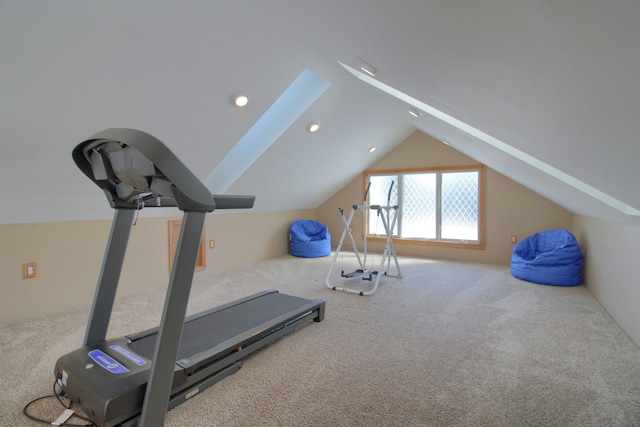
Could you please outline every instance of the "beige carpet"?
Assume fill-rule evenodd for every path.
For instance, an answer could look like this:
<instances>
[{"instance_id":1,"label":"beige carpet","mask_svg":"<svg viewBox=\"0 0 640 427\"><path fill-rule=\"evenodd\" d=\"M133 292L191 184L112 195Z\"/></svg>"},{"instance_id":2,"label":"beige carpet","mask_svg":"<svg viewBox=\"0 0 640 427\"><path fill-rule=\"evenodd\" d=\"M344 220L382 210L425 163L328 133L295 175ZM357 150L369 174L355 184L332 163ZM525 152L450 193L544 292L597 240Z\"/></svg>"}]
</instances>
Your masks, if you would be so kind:
<instances>
[{"instance_id":1,"label":"beige carpet","mask_svg":"<svg viewBox=\"0 0 640 427\"><path fill-rule=\"evenodd\" d=\"M270 287L302 297L327 300L326 318L280 340L246 359L240 371L168 413L166 426L640 426L640 351L583 287L559 288L536 285L512 278L508 266L447 262L401 258L402 279L383 277L378 291L368 298L330 290L324 284L331 258L304 259L285 256L230 273L203 272L196 274L189 311L193 313ZM21 414L23 406L34 398L51 393L56 358L80 346L89 309L85 307L0 326L0 348L2 353L0 426L37 426ZM165 289L153 292L117 300L109 336L118 336L158 325ZM60 410L51 400L33 406L35 414L53 419ZM335 271L355 269L350 256L338 260ZM335 277L330 280L343 287L346 280ZM353 286L362 286L362 280L352 279Z\"/></svg>"}]
</instances>

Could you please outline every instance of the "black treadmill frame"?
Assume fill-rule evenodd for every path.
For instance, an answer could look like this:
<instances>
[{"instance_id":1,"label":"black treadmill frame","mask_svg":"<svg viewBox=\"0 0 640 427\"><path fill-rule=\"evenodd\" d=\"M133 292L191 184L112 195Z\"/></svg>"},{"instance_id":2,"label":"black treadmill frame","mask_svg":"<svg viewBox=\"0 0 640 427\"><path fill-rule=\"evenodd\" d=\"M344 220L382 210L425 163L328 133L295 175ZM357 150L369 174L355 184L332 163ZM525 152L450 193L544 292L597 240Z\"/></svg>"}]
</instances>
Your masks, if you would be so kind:
<instances>
[{"instance_id":1,"label":"black treadmill frame","mask_svg":"<svg viewBox=\"0 0 640 427\"><path fill-rule=\"evenodd\" d=\"M108 129L95 134L77 146L73 151L73 158L77 166L97 185L102 188L110 204L115 210L113 222L87 326L83 348L95 347L106 343L106 337L127 245L136 211L145 207L177 206L184 214L183 221L167 291L160 325L158 329L154 352L140 417L127 421L126 425L163 426L167 410L183 401L185 397L179 393L171 397L177 356L199 248L199 243L207 212L211 212L217 207L221 209L241 209L253 207L255 196L212 196L202 182L161 142L147 133L132 129ZM124 180L126 186L132 182L125 177L115 172L110 163L108 150L99 151L108 144L115 150L132 148L144 156L153 165L153 172L149 175L147 163L139 169L147 171L135 181L149 184L134 189L139 196L122 197L117 188ZM209 369L208 373L219 380L239 369L239 363L232 358L227 360L221 370ZM317 301L316 314L311 320L321 321L324 315L324 301ZM200 382L213 384L215 379L204 377ZM273 338L268 338L269 342L280 335L274 334ZM60 379L60 373L57 367L56 374ZM154 188L153 182L161 183Z\"/></svg>"}]
</instances>

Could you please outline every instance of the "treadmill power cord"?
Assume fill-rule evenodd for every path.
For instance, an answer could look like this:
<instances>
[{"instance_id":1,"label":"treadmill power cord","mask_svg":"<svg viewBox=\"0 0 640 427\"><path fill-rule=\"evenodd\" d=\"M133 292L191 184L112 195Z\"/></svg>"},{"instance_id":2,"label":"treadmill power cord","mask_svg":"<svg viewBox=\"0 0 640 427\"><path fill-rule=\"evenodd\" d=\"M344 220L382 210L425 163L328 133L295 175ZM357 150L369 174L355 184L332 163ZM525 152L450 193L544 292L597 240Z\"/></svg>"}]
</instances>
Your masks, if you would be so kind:
<instances>
[{"instance_id":1,"label":"treadmill power cord","mask_svg":"<svg viewBox=\"0 0 640 427\"><path fill-rule=\"evenodd\" d=\"M39 418L28 413L28 408L35 403L44 399L55 398L67 410L71 409L72 404L71 400L68 405L63 402L62 398L65 393L61 390L59 394L56 390L60 376L57 377L53 385L53 394L37 398L26 404L23 410L23 414L30 419L37 422L49 425L54 425L74 427L95 427L95 424L90 419L77 414L75 411L67 418L76 417L90 424L76 424L64 422L58 424L57 422Z\"/></svg>"}]
</instances>

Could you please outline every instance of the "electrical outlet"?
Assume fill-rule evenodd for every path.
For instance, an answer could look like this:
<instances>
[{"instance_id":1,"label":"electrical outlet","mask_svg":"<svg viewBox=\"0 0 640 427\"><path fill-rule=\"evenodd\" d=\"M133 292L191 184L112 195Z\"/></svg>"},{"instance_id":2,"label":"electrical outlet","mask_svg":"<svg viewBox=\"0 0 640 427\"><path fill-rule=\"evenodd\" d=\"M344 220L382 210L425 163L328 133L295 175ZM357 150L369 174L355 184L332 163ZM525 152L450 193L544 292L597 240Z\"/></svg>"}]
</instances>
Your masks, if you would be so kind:
<instances>
[{"instance_id":1,"label":"electrical outlet","mask_svg":"<svg viewBox=\"0 0 640 427\"><path fill-rule=\"evenodd\" d=\"M209 247L210 249L214 249L215 247L215 241L216 240L213 239L209 240Z\"/></svg>"},{"instance_id":2,"label":"electrical outlet","mask_svg":"<svg viewBox=\"0 0 640 427\"><path fill-rule=\"evenodd\" d=\"M29 279L37 277L37 263L33 262L31 263L27 263L22 265L23 267L23 279Z\"/></svg>"},{"instance_id":3,"label":"electrical outlet","mask_svg":"<svg viewBox=\"0 0 640 427\"><path fill-rule=\"evenodd\" d=\"M510 236L510 241L512 244L516 244L518 242L517 235L514 234Z\"/></svg>"}]
</instances>

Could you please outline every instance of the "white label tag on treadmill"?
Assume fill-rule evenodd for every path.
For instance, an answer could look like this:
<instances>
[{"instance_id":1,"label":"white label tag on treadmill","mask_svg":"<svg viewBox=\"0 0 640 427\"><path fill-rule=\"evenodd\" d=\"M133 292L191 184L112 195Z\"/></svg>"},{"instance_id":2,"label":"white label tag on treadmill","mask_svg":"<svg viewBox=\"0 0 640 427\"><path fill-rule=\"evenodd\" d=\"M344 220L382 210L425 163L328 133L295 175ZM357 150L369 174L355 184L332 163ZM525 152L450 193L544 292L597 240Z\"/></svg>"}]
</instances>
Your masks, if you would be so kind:
<instances>
[{"instance_id":1,"label":"white label tag on treadmill","mask_svg":"<svg viewBox=\"0 0 640 427\"><path fill-rule=\"evenodd\" d=\"M141 366L145 365L147 362L133 353L118 345L111 345L110 348L121 354L138 365Z\"/></svg>"},{"instance_id":2,"label":"white label tag on treadmill","mask_svg":"<svg viewBox=\"0 0 640 427\"><path fill-rule=\"evenodd\" d=\"M102 367L112 373L116 374L120 374L125 373L130 371L125 367L109 356L101 351L96 349L89 352L89 356L97 363Z\"/></svg>"}]
</instances>

